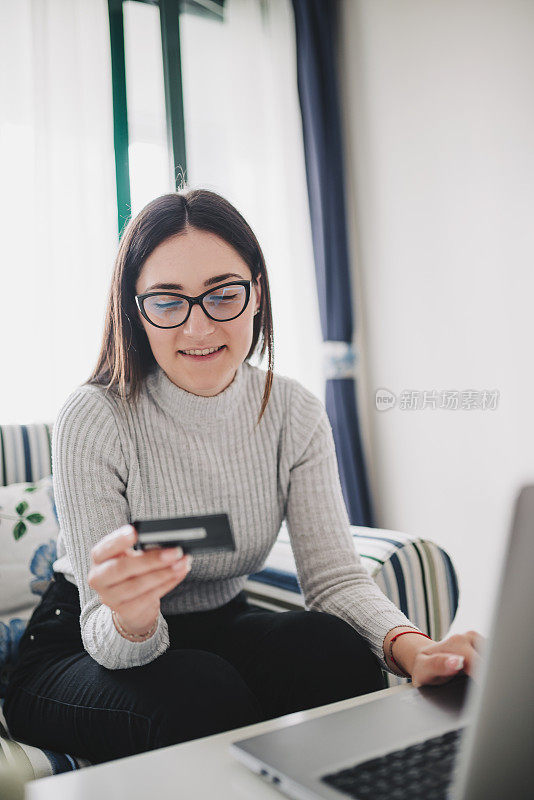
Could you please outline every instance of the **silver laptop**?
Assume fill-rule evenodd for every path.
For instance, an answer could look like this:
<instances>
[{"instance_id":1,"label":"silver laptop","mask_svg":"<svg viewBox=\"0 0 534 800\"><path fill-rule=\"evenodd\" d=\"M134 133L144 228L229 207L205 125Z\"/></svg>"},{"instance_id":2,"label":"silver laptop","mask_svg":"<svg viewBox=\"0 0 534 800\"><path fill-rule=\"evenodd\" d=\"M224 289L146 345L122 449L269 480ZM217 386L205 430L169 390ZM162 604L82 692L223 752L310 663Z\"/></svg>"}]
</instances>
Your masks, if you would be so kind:
<instances>
[{"instance_id":1,"label":"silver laptop","mask_svg":"<svg viewBox=\"0 0 534 800\"><path fill-rule=\"evenodd\" d=\"M516 501L513 523L496 597L490 630L481 659L480 673L471 678L459 676L444 685L404 688L385 696L372 697L361 705L303 722L290 723L282 729L234 742L231 746L232 755L288 796L300 800L340 800L344 797L398 800L434 800L533 800L534 791L534 486L523 487Z\"/></svg>"}]
</instances>

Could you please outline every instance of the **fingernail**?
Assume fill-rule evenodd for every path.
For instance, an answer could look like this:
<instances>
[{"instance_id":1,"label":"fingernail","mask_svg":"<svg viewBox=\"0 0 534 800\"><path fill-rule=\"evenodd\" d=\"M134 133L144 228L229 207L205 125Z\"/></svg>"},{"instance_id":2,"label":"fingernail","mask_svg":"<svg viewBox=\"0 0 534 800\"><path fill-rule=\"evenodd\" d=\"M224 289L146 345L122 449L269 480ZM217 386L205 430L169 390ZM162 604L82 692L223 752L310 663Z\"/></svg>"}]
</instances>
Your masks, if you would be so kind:
<instances>
[{"instance_id":1,"label":"fingernail","mask_svg":"<svg viewBox=\"0 0 534 800\"><path fill-rule=\"evenodd\" d=\"M191 554L186 555L187 571L188 573L191 569L192 565L192 558Z\"/></svg>"},{"instance_id":2,"label":"fingernail","mask_svg":"<svg viewBox=\"0 0 534 800\"><path fill-rule=\"evenodd\" d=\"M458 670L462 668L464 664L464 656L452 656L446 659L446 667L453 669Z\"/></svg>"},{"instance_id":3,"label":"fingernail","mask_svg":"<svg viewBox=\"0 0 534 800\"><path fill-rule=\"evenodd\" d=\"M160 555L161 559L167 561L171 561L179 559L183 557L183 551L181 547L177 547L175 548L166 548L162 551Z\"/></svg>"}]
</instances>

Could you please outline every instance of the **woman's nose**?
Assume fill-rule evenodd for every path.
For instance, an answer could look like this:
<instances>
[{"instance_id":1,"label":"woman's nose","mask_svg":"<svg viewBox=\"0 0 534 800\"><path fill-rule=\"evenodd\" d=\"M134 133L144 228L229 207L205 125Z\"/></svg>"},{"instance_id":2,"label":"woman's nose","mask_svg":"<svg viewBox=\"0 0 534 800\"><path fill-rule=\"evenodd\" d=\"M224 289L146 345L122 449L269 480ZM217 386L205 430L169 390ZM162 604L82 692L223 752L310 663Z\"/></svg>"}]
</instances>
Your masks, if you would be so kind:
<instances>
[{"instance_id":1,"label":"woman's nose","mask_svg":"<svg viewBox=\"0 0 534 800\"><path fill-rule=\"evenodd\" d=\"M186 334L194 334L210 332L214 330L214 322L205 313L198 303L192 307L189 317L186 322L182 327L183 332Z\"/></svg>"}]
</instances>

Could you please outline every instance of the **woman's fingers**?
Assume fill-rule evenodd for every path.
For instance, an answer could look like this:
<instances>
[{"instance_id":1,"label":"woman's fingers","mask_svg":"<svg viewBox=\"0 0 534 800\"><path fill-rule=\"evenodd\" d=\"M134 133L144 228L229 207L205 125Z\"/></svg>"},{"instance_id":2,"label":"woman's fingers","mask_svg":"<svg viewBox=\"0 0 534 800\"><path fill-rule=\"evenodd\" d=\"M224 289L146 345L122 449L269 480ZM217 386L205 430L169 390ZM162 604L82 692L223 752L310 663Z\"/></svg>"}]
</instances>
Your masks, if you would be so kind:
<instances>
[{"instance_id":1,"label":"woman's fingers","mask_svg":"<svg viewBox=\"0 0 534 800\"><path fill-rule=\"evenodd\" d=\"M469 640L472 646L477 653L481 653L485 647L486 639L477 632L475 631L468 631L465 635Z\"/></svg>"},{"instance_id":2,"label":"woman's fingers","mask_svg":"<svg viewBox=\"0 0 534 800\"><path fill-rule=\"evenodd\" d=\"M131 578L153 571L159 571L183 556L183 550L179 547L157 549L146 551L137 551L130 548L122 552L93 565L88 573L88 584L100 592L105 591ZM112 540L107 543L107 548L113 550L120 546L117 541ZM102 550L96 556L101 558Z\"/></svg>"},{"instance_id":3,"label":"woman's fingers","mask_svg":"<svg viewBox=\"0 0 534 800\"><path fill-rule=\"evenodd\" d=\"M417 654L413 669L412 682L414 686L442 684L450 680L456 675L462 672L470 676L478 672L480 665L480 657L477 652L483 645L483 638L476 631L469 631L468 633L454 636L425 648Z\"/></svg>"},{"instance_id":4,"label":"woman's fingers","mask_svg":"<svg viewBox=\"0 0 534 800\"><path fill-rule=\"evenodd\" d=\"M446 653L436 653L434 654L419 654L414 665L412 680L412 684L416 686L427 685L435 685L445 683L461 671L464 665L465 661L463 656L454 655ZM452 663L453 658L457 663Z\"/></svg>"},{"instance_id":5,"label":"woman's fingers","mask_svg":"<svg viewBox=\"0 0 534 800\"><path fill-rule=\"evenodd\" d=\"M127 558L115 558L97 567L101 575L101 585L108 588L134 577L153 571L159 571L183 557L183 550L179 547L174 547L140 551L130 551Z\"/></svg>"},{"instance_id":6,"label":"woman's fingers","mask_svg":"<svg viewBox=\"0 0 534 800\"><path fill-rule=\"evenodd\" d=\"M119 611L123 604L140 597L163 583L173 580L177 583L184 579L189 570L188 557L184 556L171 565L167 564L161 568L128 578L110 587L106 587L101 595L107 605Z\"/></svg>"},{"instance_id":7,"label":"woman's fingers","mask_svg":"<svg viewBox=\"0 0 534 800\"><path fill-rule=\"evenodd\" d=\"M144 581L144 585L139 586L126 597L121 591L120 600L114 603L111 599L107 604L114 607L120 614L127 614L134 617L136 612L145 608L147 603L157 601L166 594L173 589L176 585L184 580L189 571L188 566L182 562L186 562L186 556L181 562L179 572L170 568L164 571L166 575L156 573L152 573L147 577L151 577L151 581Z\"/></svg>"},{"instance_id":8,"label":"woman's fingers","mask_svg":"<svg viewBox=\"0 0 534 800\"><path fill-rule=\"evenodd\" d=\"M426 666L427 672L431 678L439 682L441 678L448 679L463 670L466 671L467 665L467 660L465 655L461 655L457 653L440 653L428 657Z\"/></svg>"},{"instance_id":9,"label":"woman's fingers","mask_svg":"<svg viewBox=\"0 0 534 800\"><path fill-rule=\"evenodd\" d=\"M477 633L473 631L465 634L454 634L447 638L439 642L431 644L427 647L423 648L423 652L428 654L441 653L446 653L449 655L463 655L469 660L475 651L475 643L478 644L477 637L481 639Z\"/></svg>"},{"instance_id":10,"label":"woman's fingers","mask_svg":"<svg viewBox=\"0 0 534 800\"><path fill-rule=\"evenodd\" d=\"M135 528L128 524L104 536L91 550L91 556L94 564L99 564L111 558L121 555L135 543L137 535Z\"/></svg>"}]
</instances>

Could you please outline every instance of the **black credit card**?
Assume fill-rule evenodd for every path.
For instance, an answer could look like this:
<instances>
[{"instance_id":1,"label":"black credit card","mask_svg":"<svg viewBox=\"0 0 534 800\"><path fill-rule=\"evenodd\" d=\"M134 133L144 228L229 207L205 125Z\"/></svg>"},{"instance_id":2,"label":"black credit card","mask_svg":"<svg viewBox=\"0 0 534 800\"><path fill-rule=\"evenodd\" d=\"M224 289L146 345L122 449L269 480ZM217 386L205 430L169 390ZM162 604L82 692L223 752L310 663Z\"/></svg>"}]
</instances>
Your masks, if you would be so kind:
<instances>
[{"instance_id":1,"label":"black credit card","mask_svg":"<svg viewBox=\"0 0 534 800\"><path fill-rule=\"evenodd\" d=\"M133 521L131 524L136 528L138 538L132 548L139 550L180 546L184 553L229 551L235 551L235 542L227 512L205 515Z\"/></svg>"}]
</instances>

